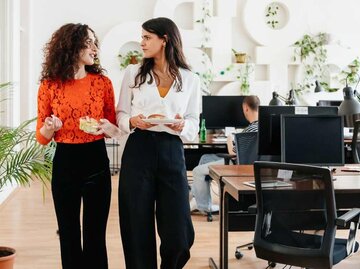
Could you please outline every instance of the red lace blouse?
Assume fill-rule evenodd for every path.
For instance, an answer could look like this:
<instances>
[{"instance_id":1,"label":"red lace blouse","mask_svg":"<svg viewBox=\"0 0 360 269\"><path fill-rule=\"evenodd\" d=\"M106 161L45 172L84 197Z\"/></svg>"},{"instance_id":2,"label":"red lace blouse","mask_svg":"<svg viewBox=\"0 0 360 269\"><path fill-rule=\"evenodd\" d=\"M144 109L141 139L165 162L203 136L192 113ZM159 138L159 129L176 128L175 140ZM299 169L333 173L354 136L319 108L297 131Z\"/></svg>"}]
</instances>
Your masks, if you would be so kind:
<instances>
[{"instance_id":1,"label":"red lace blouse","mask_svg":"<svg viewBox=\"0 0 360 269\"><path fill-rule=\"evenodd\" d=\"M108 119L111 123L116 124L115 108L113 87L111 81L106 77L102 75L92 74L88 73L86 77L77 80L73 80L62 83L55 81L43 81L39 87L38 96L38 115L36 131L36 135L38 142L45 145L51 141L40 134L40 129L43 125L45 118L49 117L53 114L62 120L63 125L61 129L55 133L54 138L55 142L70 143L83 143L92 142L100 139L104 137L102 134L97 136L86 133L79 129L80 118L84 116L88 116L97 120L103 118Z\"/></svg>"}]
</instances>

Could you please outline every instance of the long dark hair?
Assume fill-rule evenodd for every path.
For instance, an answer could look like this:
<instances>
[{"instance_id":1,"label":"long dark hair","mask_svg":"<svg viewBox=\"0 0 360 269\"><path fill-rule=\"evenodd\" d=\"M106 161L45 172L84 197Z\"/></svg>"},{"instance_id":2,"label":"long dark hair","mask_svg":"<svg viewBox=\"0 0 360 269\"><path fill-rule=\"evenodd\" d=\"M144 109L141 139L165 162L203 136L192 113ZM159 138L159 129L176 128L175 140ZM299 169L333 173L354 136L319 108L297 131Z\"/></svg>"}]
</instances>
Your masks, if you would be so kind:
<instances>
[{"instance_id":1,"label":"long dark hair","mask_svg":"<svg viewBox=\"0 0 360 269\"><path fill-rule=\"evenodd\" d=\"M87 47L86 43L88 36L88 29L95 35L95 44L98 48L98 39L92 29L87 24L76 24L70 23L62 26L56 31L53 34L49 42L44 46L44 61L42 65L42 71L40 76L40 80L59 80L63 82L74 79L74 76L77 71L77 66L80 56L80 51ZM92 65L85 65L85 70L90 73L99 74L103 74L104 70L101 66L97 58L95 58L95 63Z\"/></svg>"},{"instance_id":2,"label":"long dark hair","mask_svg":"<svg viewBox=\"0 0 360 269\"><path fill-rule=\"evenodd\" d=\"M163 17L151 19L142 24L142 28L148 32L155 34L160 38L166 40L165 52L165 56L167 61L169 65L169 70L170 74L175 81L177 91L181 91L182 87L182 79L179 70L179 68L190 70L189 66L186 62L185 57L183 53L181 36L178 28L175 23L171 20L167 18ZM135 78L135 88L139 87L146 82L146 75L150 75L150 79L147 84L152 84L154 78L150 72L154 66L154 58L144 58L138 73ZM156 73L153 74L157 77Z\"/></svg>"}]
</instances>

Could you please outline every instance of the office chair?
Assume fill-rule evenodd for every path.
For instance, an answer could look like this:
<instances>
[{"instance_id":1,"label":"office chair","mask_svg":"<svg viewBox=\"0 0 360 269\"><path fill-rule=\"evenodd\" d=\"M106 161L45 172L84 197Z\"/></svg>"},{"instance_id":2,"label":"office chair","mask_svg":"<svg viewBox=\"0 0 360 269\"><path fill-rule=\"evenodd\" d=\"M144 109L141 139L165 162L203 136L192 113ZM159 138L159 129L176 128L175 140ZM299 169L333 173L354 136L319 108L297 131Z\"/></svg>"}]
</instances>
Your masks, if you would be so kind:
<instances>
[{"instance_id":1,"label":"office chair","mask_svg":"<svg viewBox=\"0 0 360 269\"><path fill-rule=\"evenodd\" d=\"M235 143L237 155L236 156L237 161L235 162L238 164L252 164L256 161L260 159L257 151L258 147L258 132L248 132L246 133L239 133L235 134ZM245 244L237 246L235 252L235 257L240 260L243 256L240 250L242 248L247 247L250 251L253 247L253 241Z\"/></svg>"},{"instance_id":2,"label":"office chair","mask_svg":"<svg viewBox=\"0 0 360 269\"><path fill-rule=\"evenodd\" d=\"M360 145L358 145L358 135L360 124L360 120L356 120L354 124L353 135L352 139L351 148L353 160L354 163L358 164L360 163L358 151L360 150Z\"/></svg>"},{"instance_id":3,"label":"office chair","mask_svg":"<svg viewBox=\"0 0 360 269\"><path fill-rule=\"evenodd\" d=\"M226 165L233 164L253 164L254 160L258 160L257 149L257 142L258 132L248 132L244 133L235 133L235 145L237 154L218 153L217 156L224 158L224 162ZM212 216L212 212L207 212L207 221L210 222L213 220ZM251 243L238 247L249 247L249 249L252 249L252 243ZM243 255L237 250L235 255L240 259ZM210 176L206 175L205 180L209 181L211 180Z\"/></svg>"},{"instance_id":4,"label":"office chair","mask_svg":"<svg viewBox=\"0 0 360 269\"><path fill-rule=\"evenodd\" d=\"M340 217L337 217L336 205L331 173L329 169L314 166L269 162L255 162L254 166L257 206L257 212L254 242L254 247L257 257L265 260L272 261L272 264L277 263L308 268L330 268L357 250L359 245L355 240L356 232L359 224L360 209L353 209ZM348 239L335 239L336 227L346 227L350 226Z\"/></svg>"}]
</instances>

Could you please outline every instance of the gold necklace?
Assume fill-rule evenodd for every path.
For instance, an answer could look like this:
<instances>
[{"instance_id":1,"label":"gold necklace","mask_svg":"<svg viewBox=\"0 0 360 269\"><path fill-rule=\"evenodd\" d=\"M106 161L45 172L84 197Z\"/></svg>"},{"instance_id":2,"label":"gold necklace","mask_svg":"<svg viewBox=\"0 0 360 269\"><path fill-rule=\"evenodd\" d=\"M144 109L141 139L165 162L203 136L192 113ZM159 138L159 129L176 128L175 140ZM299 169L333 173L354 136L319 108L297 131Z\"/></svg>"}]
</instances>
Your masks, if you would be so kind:
<instances>
[{"instance_id":1,"label":"gold necklace","mask_svg":"<svg viewBox=\"0 0 360 269\"><path fill-rule=\"evenodd\" d=\"M154 72L158 78L159 78L166 81L170 79L169 75L168 74L164 74L160 75L158 72L154 71Z\"/></svg>"}]
</instances>

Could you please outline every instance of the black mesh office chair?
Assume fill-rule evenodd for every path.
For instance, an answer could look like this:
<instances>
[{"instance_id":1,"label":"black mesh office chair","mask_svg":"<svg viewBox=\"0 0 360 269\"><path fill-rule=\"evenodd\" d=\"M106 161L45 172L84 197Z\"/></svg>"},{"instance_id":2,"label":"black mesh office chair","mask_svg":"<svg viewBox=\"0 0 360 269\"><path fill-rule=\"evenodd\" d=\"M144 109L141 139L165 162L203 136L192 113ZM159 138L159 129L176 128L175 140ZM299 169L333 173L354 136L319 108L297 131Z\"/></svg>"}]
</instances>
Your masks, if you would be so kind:
<instances>
[{"instance_id":1,"label":"black mesh office chair","mask_svg":"<svg viewBox=\"0 0 360 269\"><path fill-rule=\"evenodd\" d=\"M239 133L235 134L235 143L237 154L237 164L252 164L256 161L258 160L257 145L258 133L256 132L248 132L244 133Z\"/></svg>"},{"instance_id":2,"label":"black mesh office chair","mask_svg":"<svg viewBox=\"0 0 360 269\"><path fill-rule=\"evenodd\" d=\"M252 164L256 161L260 159L257 151L258 147L258 132L247 132L245 133L239 133L235 134L235 144L237 153L236 158L237 159L236 164ZM253 248L253 241L245 244L237 246L235 252L235 258L240 259L244 256L240 250L240 249L246 247L250 250Z\"/></svg>"},{"instance_id":3,"label":"black mesh office chair","mask_svg":"<svg viewBox=\"0 0 360 269\"><path fill-rule=\"evenodd\" d=\"M356 120L354 124L353 135L352 139L351 148L353 160L354 163L358 164L360 163L359 156L360 147L360 143L358 143L358 136L360 125L360 120Z\"/></svg>"},{"instance_id":4,"label":"black mesh office chair","mask_svg":"<svg viewBox=\"0 0 360 269\"><path fill-rule=\"evenodd\" d=\"M233 164L252 164L258 159L257 150L257 142L258 132L247 132L245 133L239 133L235 134L235 145L237 153L236 155L234 154L218 153L217 156L224 158L224 162L226 165ZM209 222L213 221L212 212L207 212L207 221ZM238 251L236 251L236 256L240 259L243 255ZM251 244L247 244L243 246L238 247L248 247L252 248L252 242ZM205 178L206 181L211 181L209 174Z\"/></svg>"},{"instance_id":5,"label":"black mesh office chair","mask_svg":"<svg viewBox=\"0 0 360 269\"><path fill-rule=\"evenodd\" d=\"M254 242L254 246L257 257L269 261L308 268L330 268L357 250L359 245L355 241L356 231L358 227L360 209L354 209L337 218L335 197L330 169L312 166L269 162L255 162L254 166L257 206L257 215ZM350 225L349 239L339 239L335 238L337 226L344 227Z\"/></svg>"}]
</instances>

